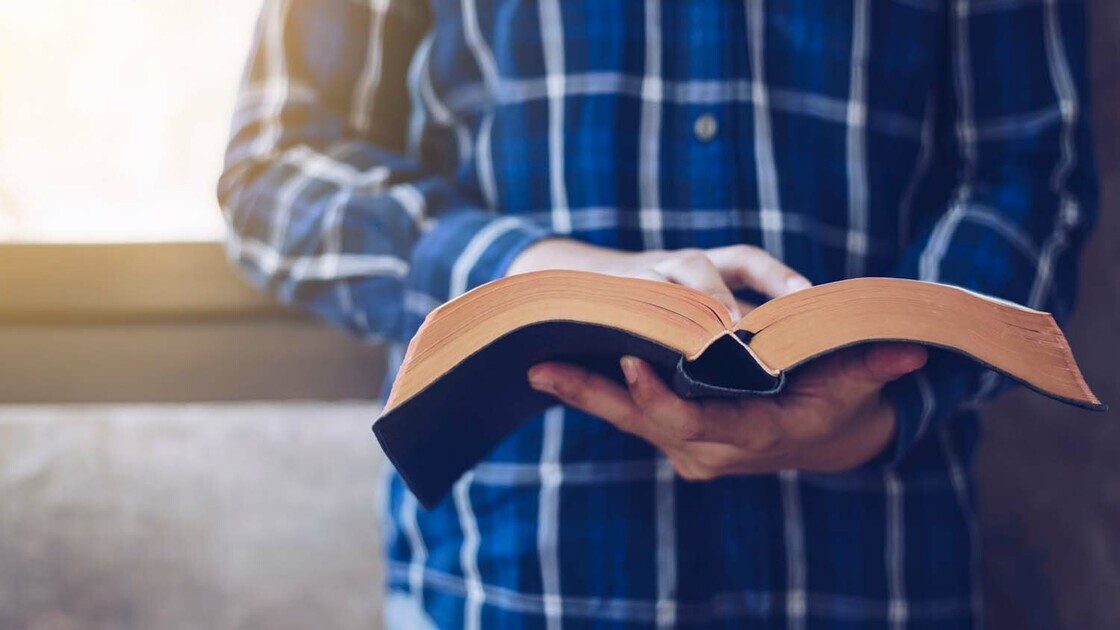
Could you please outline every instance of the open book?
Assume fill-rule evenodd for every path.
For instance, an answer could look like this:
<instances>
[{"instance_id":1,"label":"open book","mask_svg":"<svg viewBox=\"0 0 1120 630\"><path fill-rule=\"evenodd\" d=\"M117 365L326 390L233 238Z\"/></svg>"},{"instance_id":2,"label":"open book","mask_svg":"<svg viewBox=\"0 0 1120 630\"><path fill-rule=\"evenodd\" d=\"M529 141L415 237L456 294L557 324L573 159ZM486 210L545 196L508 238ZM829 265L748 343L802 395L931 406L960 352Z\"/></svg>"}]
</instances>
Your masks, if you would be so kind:
<instances>
[{"instance_id":1,"label":"open book","mask_svg":"<svg viewBox=\"0 0 1120 630\"><path fill-rule=\"evenodd\" d=\"M962 353L1050 397L1091 409L1105 408L1086 384L1060 329L1049 314L950 286L903 279L863 278L824 284L771 300L735 322L724 305L705 293L674 284L572 271L543 271L508 277L481 286L432 311L412 341L374 431L393 464L423 505L432 506L466 472L524 420L556 402L554 398L529 388L526 373L532 365L548 360L568 361L622 380L618 359L626 353L647 360L681 397L774 395L780 392L790 371L816 357L858 343L890 340L915 342Z\"/></svg>"}]
</instances>

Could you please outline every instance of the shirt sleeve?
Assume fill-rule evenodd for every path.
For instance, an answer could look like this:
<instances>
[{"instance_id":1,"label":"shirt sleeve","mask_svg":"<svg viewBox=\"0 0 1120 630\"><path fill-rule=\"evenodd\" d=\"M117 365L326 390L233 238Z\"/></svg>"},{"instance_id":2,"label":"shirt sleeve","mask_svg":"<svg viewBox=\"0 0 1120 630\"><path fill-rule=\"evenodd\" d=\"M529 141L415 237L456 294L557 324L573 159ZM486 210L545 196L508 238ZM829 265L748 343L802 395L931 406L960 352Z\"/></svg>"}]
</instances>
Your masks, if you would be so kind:
<instances>
[{"instance_id":1,"label":"shirt sleeve","mask_svg":"<svg viewBox=\"0 0 1120 630\"><path fill-rule=\"evenodd\" d=\"M443 138L416 136L408 131L415 115L409 103L436 99L423 65L430 18L424 3L401 0L265 0L236 106L218 195L229 227L228 253L254 283L281 299L365 338L406 340L431 308L475 286L503 275L511 260L526 246L547 235L540 225L488 210L475 190L455 184L454 174L460 164L453 159L434 165L418 157L426 143L444 142ZM450 128L458 124L446 108L433 104L447 119L432 121ZM461 162L469 145L428 153L457 155Z\"/></svg>"},{"instance_id":2,"label":"shirt sleeve","mask_svg":"<svg viewBox=\"0 0 1120 630\"><path fill-rule=\"evenodd\" d=\"M954 2L950 4L948 48L950 52L943 89L937 98L938 122L930 135L948 161L945 171L957 173L953 197L940 211L916 212L910 223L915 235L895 272L898 276L957 285L1053 313L1061 324L1074 304L1079 249L1095 217L1096 189L1087 111L1085 14L1081 1L1046 2L985 3ZM1005 385L1003 378L958 355L935 350L925 368L887 387L898 419L893 459L897 463L929 430L991 397Z\"/></svg>"}]
</instances>

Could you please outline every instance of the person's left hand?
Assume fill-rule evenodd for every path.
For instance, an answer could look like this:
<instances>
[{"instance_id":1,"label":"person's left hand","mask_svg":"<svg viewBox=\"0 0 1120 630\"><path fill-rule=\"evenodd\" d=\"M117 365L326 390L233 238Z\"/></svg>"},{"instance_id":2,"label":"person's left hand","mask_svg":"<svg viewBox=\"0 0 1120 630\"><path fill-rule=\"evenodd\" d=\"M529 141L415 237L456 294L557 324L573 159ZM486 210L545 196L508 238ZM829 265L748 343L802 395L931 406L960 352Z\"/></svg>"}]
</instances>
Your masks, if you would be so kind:
<instances>
[{"instance_id":1,"label":"person's left hand","mask_svg":"<svg viewBox=\"0 0 1120 630\"><path fill-rule=\"evenodd\" d=\"M753 397L735 400L712 399L686 400L675 395L646 362L634 357L623 357L621 363L628 387L574 365L554 362L538 364L529 370L529 382L535 389L555 395L561 402L606 420L619 429L643 438L661 450L684 479L705 480L728 475L770 473L788 469L833 472L854 468L870 460L886 446L894 435L896 421L893 406L880 395L883 385L923 366L928 355L922 346L899 343L882 343L843 350L815 361L795 373L781 394L771 397Z\"/></svg>"}]
</instances>

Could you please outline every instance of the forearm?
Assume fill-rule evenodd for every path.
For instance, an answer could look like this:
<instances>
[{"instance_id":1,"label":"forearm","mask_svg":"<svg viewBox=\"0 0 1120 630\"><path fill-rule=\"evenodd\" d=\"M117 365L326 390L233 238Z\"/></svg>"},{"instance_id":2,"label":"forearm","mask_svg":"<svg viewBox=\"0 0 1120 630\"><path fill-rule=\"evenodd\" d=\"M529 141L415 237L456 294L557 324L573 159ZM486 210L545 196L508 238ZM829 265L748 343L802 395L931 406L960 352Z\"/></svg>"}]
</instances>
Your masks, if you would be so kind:
<instances>
[{"instance_id":1,"label":"forearm","mask_svg":"<svg viewBox=\"0 0 1120 630\"><path fill-rule=\"evenodd\" d=\"M552 269L563 269L583 271L601 271L619 264L623 260L636 254L594 245L558 236L554 236L539 241L526 249L513 260L507 271L509 275Z\"/></svg>"},{"instance_id":2,"label":"forearm","mask_svg":"<svg viewBox=\"0 0 1120 630\"><path fill-rule=\"evenodd\" d=\"M252 180L230 183L231 191L222 201L230 226L228 244L231 256L252 282L283 301L305 309L362 337L406 340L431 308L477 285L502 276L513 255L546 233L535 225L497 216L449 190L436 195L433 188L452 188L437 178L427 178L396 186L366 190L314 180L303 171L272 165L260 171ZM413 201L440 202L440 206L428 208L435 216L413 216L402 205L400 198L406 195ZM285 191L307 178L319 194L306 193L294 202L285 200Z\"/></svg>"},{"instance_id":3,"label":"forearm","mask_svg":"<svg viewBox=\"0 0 1120 630\"><path fill-rule=\"evenodd\" d=\"M245 76L218 194L228 223L230 256L259 287L359 336L406 340L430 308L478 284L501 276L519 250L545 235L539 226L490 213L475 196L404 152L407 125L406 72L415 49L428 27L422 5L395 0L384 3L357 4L342 0L268 0ZM377 59L379 82L371 93L355 98L370 59ZM381 37L370 38L368 25L382 22ZM379 47L379 56L368 55L370 47Z\"/></svg>"}]
</instances>

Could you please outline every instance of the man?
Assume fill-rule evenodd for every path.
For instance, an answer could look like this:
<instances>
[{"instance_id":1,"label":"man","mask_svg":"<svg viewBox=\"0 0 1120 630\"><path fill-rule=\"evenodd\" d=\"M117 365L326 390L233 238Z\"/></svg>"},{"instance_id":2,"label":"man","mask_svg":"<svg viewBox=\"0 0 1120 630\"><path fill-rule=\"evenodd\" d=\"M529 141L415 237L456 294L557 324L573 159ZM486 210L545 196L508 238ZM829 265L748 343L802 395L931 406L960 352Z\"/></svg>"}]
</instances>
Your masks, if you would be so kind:
<instances>
[{"instance_id":1,"label":"man","mask_svg":"<svg viewBox=\"0 0 1120 630\"><path fill-rule=\"evenodd\" d=\"M1073 303L1076 254L1094 215L1095 189L1086 113L1083 6L1052 0L832 0L825 2L690 0L439 0L269 0L265 4L237 111L219 194L231 227L230 253L263 288L363 337L392 341L395 358L432 307L500 276L551 266L657 278L709 291L735 312L806 285L862 275L897 276L950 283L1065 315ZM1000 388L999 378L953 355L900 344L855 349L806 367L779 400L703 404L676 399L640 360L622 358L626 387L557 363L535 366L526 377L562 402L509 437L436 508L424 512L394 475L384 503L389 628L596 627L965 628L981 623L971 466L977 430L974 408Z\"/></svg>"}]
</instances>

